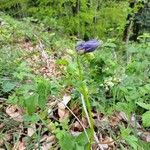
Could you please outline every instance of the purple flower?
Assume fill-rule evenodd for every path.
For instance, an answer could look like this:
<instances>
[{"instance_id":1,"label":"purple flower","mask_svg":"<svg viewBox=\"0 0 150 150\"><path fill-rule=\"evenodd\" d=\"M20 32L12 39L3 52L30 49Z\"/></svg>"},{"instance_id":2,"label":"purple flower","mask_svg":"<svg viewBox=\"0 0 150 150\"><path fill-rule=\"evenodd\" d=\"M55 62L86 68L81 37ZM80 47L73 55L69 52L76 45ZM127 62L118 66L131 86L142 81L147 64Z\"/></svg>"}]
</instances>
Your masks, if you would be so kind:
<instances>
[{"instance_id":1,"label":"purple flower","mask_svg":"<svg viewBox=\"0 0 150 150\"><path fill-rule=\"evenodd\" d=\"M85 43L85 41L78 43L77 42L76 48L77 52L85 53L94 52L92 51L96 50L97 47L98 49L98 45L99 47L102 43L102 42L95 39L94 39L87 41Z\"/></svg>"}]
</instances>

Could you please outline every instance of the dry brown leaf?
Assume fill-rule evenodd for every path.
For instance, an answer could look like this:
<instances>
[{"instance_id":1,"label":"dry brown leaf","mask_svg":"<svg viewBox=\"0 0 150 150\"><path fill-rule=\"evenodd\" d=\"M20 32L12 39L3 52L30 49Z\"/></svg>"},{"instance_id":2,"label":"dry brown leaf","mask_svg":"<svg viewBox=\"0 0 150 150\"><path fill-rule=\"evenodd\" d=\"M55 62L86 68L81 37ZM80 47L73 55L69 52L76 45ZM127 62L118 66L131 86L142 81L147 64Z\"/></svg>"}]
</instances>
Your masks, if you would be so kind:
<instances>
[{"instance_id":1,"label":"dry brown leaf","mask_svg":"<svg viewBox=\"0 0 150 150\"><path fill-rule=\"evenodd\" d=\"M125 121L128 122L128 118L127 115L123 112L119 112L119 116Z\"/></svg>"},{"instance_id":2,"label":"dry brown leaf","mask_svg":"<svg viewBox=\"0 0 150 150\"><path fill-rule=\"evenodd\" d=\"M59 120L62 121L69 117L69 111L65 109L58 109Z\"/></svg>"},{"instance_id":3,"label":"dry brown leaf","mask_svg":"<svg viewBox=\"0 0 150 150\"><path fill-rule=\"evenodd\" d=\"M110 117L110 122L112 126L114 126L118 125L119 121L120 123L122 119L123 120L127 122L128 120L128 119L125 113L123 112L116 112L113 114L114 115Z\"/></svg>"},{"instance_id":4,"label":"dry brown leaf","mask_svg":"<svg viewBox=\"0 0 150 150\"><path fill-rule=\"evenodd\" d=\"M24 41L26 40L22 41L21 46L21 47L27 51L31 51L30 52L34 50L34 48L31 42L29 41Z\"/></svg>"},{"instance_id":5,"label":"dry brown leaf","mask_svg":"<svg viewBox=\"0 0 150 150\"><path fill-rule=\"evenodd\" d=\"M12 138L13 137L9 134L6 134L1 137L3 138L0 138L0 147L4 145L5 142L9 142Z\"/></svg>"},{"instance_id":6,"label":"dry brown leaf","mask_svg":"<svg viewBox=\"0 0 150 150\"><path fill-rule=\"evenodd\" d=\"M48 136L49 135L43 135L43 136L40 141L41 142L47 141L46 140Z\"/></svg>"},{"instance_id":7,"label":"dry brown leaf","mask_svg":"<svg viewBox=\"0 0 150 150\"><path fill-rule=\"evenodd\" d=\"M27 133L30 138L36 131L36 126L33 122L27 130Z\"/></svg>"},{"instance_id":8,"label":"dry brown leaf","mask_svg":"<svg viewBox=\"0 0 150 150\"><path fill-rule=\"evenodd\" d=\"M4 141L1 137L0 140L0 147L4 145Z\"/></svg>"},{"instance_id":9,"label":"dry brown leaf","mask_svg":"<svg viewBox=\"0 0 150 150\"><path fill-rule=\"evenodd\" d=\"M23 115L22 117L23 112L22 109L17 106L13 105L15 106L9 106L6 108L6 112L10 117L11 118L16 121L19 122L23 122Z\"/></svg>"},{"instance_id":10,"label":"dry brown leaf","mask_svg":"<svg viewBox=\"0 0 150 150\"><path fill-rule=\"evenodd\" d=\"M19 142L15 143L14 148L13 146L12 150L25 150L26 149L25 144L25 143L21 141L17 141Z\"/></svg>"},{"instance_id":11,"label":"dry brown leaf","mask_svg":"<svg viewBox=\"0 0 150 150\"><path fill-rule=\"evenodd\" d=\"M78 136L83 132L75 131L72 130L70 131L73 136Z\"/></svg>"},{"instance_id":12,"label":"dry brown leaf","mask_svg":"<svg viewBox=\"0 0 150 150\"><path fill-rule=\"evenodd\" d=\"M94 123L97 128L107 128L109 124L109 120L107 116L104 116L100 119L94 119Z\"/></svg>"},{"instance_id":13,"label":"dry brown leaf","mask_svg":"<svg viewBox=\"0 0 150 150\"><path fill-rule=\"evenodd\" d=\"M71 96L65 95L64 94L63 101L58 103L58 110L59 120L62 121L69 116L69 112L66 108L66 106L71 99Z\"/></svg>"},{"instance_id":14,"label":"dry brown leaf","mask_svg":"<svg viewBox=\"0 0 150 150\"><path fill-rule=\"evenodd\" d=\"M135 114L132 114L130 121L131 126L134 127L136 125L137 128L141 128L141 126L137 120Z\"/></svg>"},{"instance_id":15,"label":"dry brown leaf","mask_svg":"<svg viewBox=\"0 0 150 150\"><path fill-rule=\"evenodd\" d=\"M147 142L150 142L150 132L145 132L141 130L138 130L138 133L137 133L140 137L141 139Z\"/></svg>"},{"instance_id":16,"label":"dry brown leaf","mask_svg":"<svg viewBox=\"0 0 150 150\"><path fill-rule=\"evenodd\" d=\"M52 143L47 143L49 144L43 144L45 145L41 146L41 150L50 150L52 147Z\"/></svg>"},{"instance_id":17,"label":"dry brown leaf","mask_svg":"<svg viewBox=\"0 0 150 150\"><path fill-rule=\"evenodd\" d=\"M44 135L42 139L41 138L40 142L43 142L41 148L40 146L41 150L50 150L51 149L53 144L56 142L55 137L54 135L48 136L49 135ZM37 148L37 143L36 146ZM37 149L36 148L36 150L37 150Z\"/></svg>"},{"instance_id":18,"label":"dry brown leaf","mask_svg":"<svg viewBox=\"0 0 150 150\"><path fill-rule=\"evenodd\" d=\"M4 124L2 122L0 125L0 129L4 127Z\"/></svg>"},{"instance_id":19,"label":"dry brown leaf","mask_svg":"<svg viewBox=\"0 0 150 150\"><path fill-rule=\"evenodd\" d=\"M101 144L101 146L102 146L104 150L108 150L108 144Z\"/></svg>"},{"instance_id":20,"label":"dry brown leaf","mask_svg":"<svg viewBox=\"0 0 150 150\"><path fill-rule=\"evenodd\" d=\"M115 126L119 124L120 120L117 116L111 116L111 118L110 122L111 126Z\"/></svg>"},{"instance_id":21,"label":"dry brown leaf","mask_svg":"<svg viewBox=\"0 0 150 150\"><path fill-rule=\"evenodd\" d=\"M86 118L82 117L82 121L81 121L84 127L87 128L88 126L88 122Z\"/></svg>"},{"instance_id":22,"label":"dry brown leaf","mask_svg":"<svg viewBox=\"0 0 150 150\"><path fill-rule=\"evenodd\" d=\"M71 127L73 131L74 131L77 132L75 131L79 132L83 131L83 129L79 122L77 121L74 122L76 123L73 123L72 127Z\"/></svg>"},{"instance_id":23,"label":"dry brown leaf","mask_svg":"<svg viewBox=\"0 0 150 150\"><path fill-rule=\"evenodd\" d=\"M48 142L55 142L56 139L54 135L50 135L52 136L48 136L47 141Z\"/></svg>"},{"instance_id":24,"label":"dry brown leaf","mask_svg":"<svg viewBox=\"0 0 150 150\"><path fill-rule=\"evenodd\" d=\"M113 145L113 148L115 143L114 140L110 137L106 136L102 143L108 144L109 148L111 146L112 147Z\"/></svg>"}]
</instances>

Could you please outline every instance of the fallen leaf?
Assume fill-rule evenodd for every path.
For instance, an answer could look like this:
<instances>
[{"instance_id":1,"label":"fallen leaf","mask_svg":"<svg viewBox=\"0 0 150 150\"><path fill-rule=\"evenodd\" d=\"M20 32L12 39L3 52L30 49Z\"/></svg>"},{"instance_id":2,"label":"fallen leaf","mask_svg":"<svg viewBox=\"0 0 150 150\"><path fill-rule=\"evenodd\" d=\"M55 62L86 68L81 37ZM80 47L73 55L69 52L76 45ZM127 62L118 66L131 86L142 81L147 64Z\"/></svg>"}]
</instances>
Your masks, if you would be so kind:
<instances>
[{"instance_id":1,"label":"fallen leaf","mask_svg":"<svg viewBox=\"0 0 150 150\"><path fill-rule=\"evenodd\" d=\"M138 130L137 133L142 140L148 142L150 142L150 132L142 131L143 130Z\"/></svg>"},{"instance_id":2,"label":"fallen leaf","mask_svg":"<svg viewBox=\"0 0 150 150\"><path fill-rule=\"evenodd\" d=\"M62 121L69 116L69 112L66 108L66 107L68 103L71 99L71 96L65 95L64 94L63 101L58 103L58 110L59 120Z\"/></svg>"},{"instance_id":3,"label":"fallen leaf","mask_svg":"<svg viewBox=\"0 0 150 150\"><path fill-rule=\"evenodd\" d=\"M11 118L16 121L19 122L23 122L23 115L22 117L23 112L22 109L15 105L11 106L9 106L6 108L6 112L10 117Z\"/></svg>"},{"instance_id":4,"label":"fallen leaf","mask_svg":"<svg viewBox=\"0 0 150 150\"><path fill-rule=\"evenodd\" d=\"M101 144L101 146L102 146L104 150L108 150L108 145L106 144Z\"/></svg>"},{"instance_id":5,"label":"fallen leaf","mask_svg":"<svg viewBox=\"0 0 150 150\"><path fill-rule=\"evenodd\" d=\"M66 106L71 99L71 96L69 95L64 95L62 103Z\"/></svg>"},{"instance_id":6,"label":"fallen leaf","mask_svg":"<svg viewBox=\"0 0 150 150\"><path fill-rule=\"evenodd\" d=\"M82 121L81 121L84 127L87 128L88 126L88 122L86 118L82 117Z\"/></svg>"},{"instance_id":7,"label":"fallen leaf","mask_svg":"<svg viewBox=\"0 0 150 150\"><path fill-rule=\"evenodd\" d=\"M125 121L128 122L128 120L127 115L123 112L119 112L119 116Z\"/></svg>"},{"instance_id":8,"label":"fallen leaf","mask_svg":"<svg viewBox=\"0 0 150 150\"><path fill-rule=\"evenodd\" d=\"M46 140L48 136L49 135L43 135L42 139L39 141L42 142L46 141Z\"/></svg>"},{"instance_id":9,"label":"fallen leaf","mask_svg":"<svg viewBox=\"0 0 150 150\"><path fill-rule=\"evenodd\" d=\"M0 147L1 147L4 145L4 141L1 137L0 139Z\"/></svg>"},{"instance_id":10,"label":"fallen leaf","mask_svg":"<svg viewBox=\"0 0 150 150\"><path fill-rule=\"evenodd\" d=\"M131 116L130 123L132 127L135 127L136 125L136 128L141 128L141 126L137 120L135 114L132 114Z\"/></svg>"},{"instance_id":11,"label":"fallen leaf","mask_svg":"<svg viewBox=\"0 0 150 150\"><path fill-rule=\"evenodd\" d=\"M72 125L71 129L73 130L71 131L78 132L82 132L83 130L83 128L78 121L75 121Z\"/></svg>"},{"instance_id":12,"label":"fallen leaf","mask_svg":"<svg viewBox=\"0 0 150 150\"><path fill-rule=\"evenodd\" d=\"M44 135L42 139L39 141L42 143L40 149L43 150L48 150L52 149L52 145L56 142L56 139L54 135L48 136L49 135ZM38 145L39 144L36 144L36 148Z\"/></svg>"},{"instance_id":13,"label":"fallen leaf","mask_svg":"<svg viewBox=\"0 0 150 150\"><path fill-rule=\"evenodd\" d=\"M9 142L12 138L13 137L9 134L4 134L0 139L0 147L2 147L3 146L5 142Z\"/></svg>"},{"instance_id":14,"label":"fallen leaf","mask_svg":"<svg viewBox=\"0 0 150 150\"><path fill-rule=\"evenodd\" d=\"M4 127L4 124L2 122L0 125L0 129Z\"/></svg>"},{"instance_id":15,"label":"fallen leaf","mask_svg":"<svg viewBox=\"0 0 150 150\"><path fill-rule=\"evenodd\" d=\"M58 109L59 120L62 121L67 118L68 118L69 114L69 111L65 109Z\"/></svg>"},{"instance_id":16,"label":"fallen leaf","mask_svg":"<svg viewBox=\"0 0 150 150\"><path fill-rule=\"evenodd\" d=\"M25 150L26 149L25 144L25 143L21 141L17 141L19 142L15 143L14 148L13 146L12 150Z\"/></svg>"},{"instance_id":17,"label":"fallen leaf","mask_svg":"<svg viewBox=\"0 0 150 150\"><path fill-rule=\"evenodd\" d=\"M70 131L73 136L78 136L83 132L75 131L72 130Z\"/></svg>"},{"instance_id":18,"label":"fallen leaf","mask_svg":"<svg viewBox=\"0 0 150 150\"><path fill-rule=\"evenodd\" d=\"M36 131L36 127L34 123L33 122L27 130L27 133L30 138Z\"/></svg>"},{"instance_id":19,"label":"fallen leaf","mask_svg":"<svg viewBox=\"0 0 150 150\"><path fill-rule=\"evenodd\" d=\"M55 138L56 139L54 135L49 136L47 138L47 142L55 142Z\"/></svg>"},{"instance_id":20,"label":"fallen leaf","mask_svg":"<svg viewBox=\"0 0 150 150\"><path fill-rule=\"evenodd\" d=\"M120 120L117 116L111 116L111 118L110 122L111 126L115 126L119 124Z\"/></svg>"},{"instance_id":21,"label":"fallen leaf","mask_svg":"<svg viewBox=\"0 0 150 150\"><path fill-rule=\"evenodd\" d=\"M114 147L115 145L113 144L115 144L114 140L110 137L106 136L103 140L102 144L103 143L106 144L110 147Z\"/></svg>"}]
</instances>

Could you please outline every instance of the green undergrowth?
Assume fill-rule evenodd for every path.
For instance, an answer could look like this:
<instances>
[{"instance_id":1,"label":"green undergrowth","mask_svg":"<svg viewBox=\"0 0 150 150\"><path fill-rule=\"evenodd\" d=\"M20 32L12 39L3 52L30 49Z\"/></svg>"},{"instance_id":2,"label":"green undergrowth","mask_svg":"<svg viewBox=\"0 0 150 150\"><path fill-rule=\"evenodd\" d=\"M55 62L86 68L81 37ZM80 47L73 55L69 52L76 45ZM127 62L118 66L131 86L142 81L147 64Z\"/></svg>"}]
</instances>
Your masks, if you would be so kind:
<instances>
[{"instance_id":1,"label":"green undergrowth","mask_svg":"<svg viewBox=\"0 0 150 150\"><path fill-rule=\"evenodd\" d=\"M14 140L10 143L4 140L3 148L9 149L8 146L11 148L17 140L16 134L20 132L20 131L26 135L20 135L20 138L25 140L26 149L34 149L34 146L42 147L42 142L40 142L44 135L50 136L52 134L56 135L57 142L52 145L51 149L56 149L60 147L64 150L82 150L87 149L88 141L83 129L78 131L74 130L74 132L83 132L77 136L72 135L70 131L72 131L72 124L74 124L76 119L71 114L62 121L59 117L57 104L67 92L71 97L71 101L67 104L79 119L86 118L81 105L80 89L82 84L81 80L79 80L79 74L78 65L75 58L76 54L74 49L75 37L68 37L55 30L49 31L46 29L44 24L38 23L32 18L25 18L19 21L16 20L0 12L0 87L0 111L0 123L7 125L2 130L0 127L0 135L4 135L8 130ZM101 133L103 137L110 137L115 141L116 145L115 149L135 149L148 150L150 145L137 134L139 130L136 123L139 123L143 133L149 130L150 126L149 120L150 116L150 109L149 105L150 101L150 44L146 42L150 35L146 33L139 37L139 43L131 42L127 45L117 38L106 39L101 49L99 49L93 53L81 56L82 58L84 81L87 85L89 98L93 112L108 118L97 125L95 118L94 130ZM55 59L55 64L58 70L61 74L60 77L55 76L45 77L44 75L35 73L36 68L31 67L26 58L31 58L35 55L42 61L40 52L38 50L39 41L44 44L44 49L49 55ZM5 114L5 109L9 105L17 106L23 109L23 120L22 125L23 129L13 132L11 128L13 127L8 125L9 116ZM124 112L127 119L126 121L119 121L115 129L109 120L116 112ZM29 138L25 132L31 124L35 124L36 128L34 134ZM33 51L28 51L28 49L22 45L29 43L32 48L33 46ZM135 116L134 123L131 124L130 118ZM20 128L18 124L13 122L12 125L17 128ZM53 98L57 103L52 107ZM87 125L86 127L87 132L90 133Z\"/></svg>"}]
</instances>

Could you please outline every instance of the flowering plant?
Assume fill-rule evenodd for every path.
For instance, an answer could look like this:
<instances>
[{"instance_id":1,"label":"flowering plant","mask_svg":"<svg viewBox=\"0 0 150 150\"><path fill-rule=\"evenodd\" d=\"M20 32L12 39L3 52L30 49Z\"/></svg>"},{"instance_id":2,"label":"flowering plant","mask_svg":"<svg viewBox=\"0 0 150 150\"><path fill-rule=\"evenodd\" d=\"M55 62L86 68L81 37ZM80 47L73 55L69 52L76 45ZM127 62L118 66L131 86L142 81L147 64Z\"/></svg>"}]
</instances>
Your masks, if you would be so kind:
<instances>
[{"instance_id":1,"label":"flowering plant","mask_svg":"<svg viewBox=\"0 0 150 150\"><path fill-rule=\"evenodd\" d=\"M85 112L90 128L90 132L91 131L89 135L88 134L90 144L89 145L89 150L92 144L95 133L94 130L94 125L92 115L91 105L89 99L88 88L86 84L86 82L84 78L83 62L82 64L81 60L82 58L81 54L80 57L78 54L82 53L83 54L87 53L92 52L98 48L100 45L101 47L102 41L99 41L95 39L92 39L94 40L90 40L85 42L84 41L79 43L78 42L75 48L77 52L77 63L79 72L79 79L81 84L79 85L81 86L80 89L82 90L78 91L81 93L81 97L83 108Z\"/></svg>"}]
</instances>

